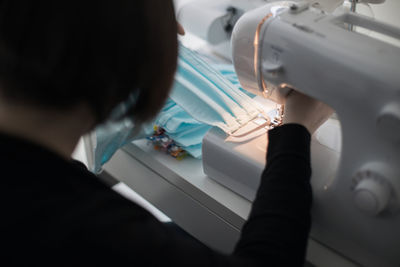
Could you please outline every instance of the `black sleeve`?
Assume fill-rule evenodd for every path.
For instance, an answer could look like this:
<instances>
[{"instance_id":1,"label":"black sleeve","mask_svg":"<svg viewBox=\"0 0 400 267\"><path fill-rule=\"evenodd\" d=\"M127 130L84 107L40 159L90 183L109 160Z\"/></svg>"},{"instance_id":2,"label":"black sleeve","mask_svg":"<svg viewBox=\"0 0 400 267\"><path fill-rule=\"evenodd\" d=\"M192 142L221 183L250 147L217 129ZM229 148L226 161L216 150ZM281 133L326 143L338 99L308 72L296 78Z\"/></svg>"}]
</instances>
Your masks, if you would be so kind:
<instances>
[{"instance_id":1,"label":"black sleeve","mask_svg":"<svg viewBox=\"0 0 400 267\"><path fill-rule=\"evenodd\" d=\"M117 197L101 200L105 203L97 203L102 209L101 216L93 218L92 222L79 236L85 249L81 258L90 259L104 264L109 263L113 266L215 266L302 266L304 262L304 257L310 225L311 188L309 183L310 175L310 136L306 129L299 125L286 125L270 131L267 161L267 166L262 176L262 181L249 218L242 230L241 238L232 255L224 255L214 251L199 243L171 231L157 221L145 211L132 212L132 203L123 202Z\"/></svg>"},{"instance_id":2,"label":"black sleeve","mask_svg":"<svg viewBox=\"0 0 400 267\"><path fill-rule=\"evenodd\" d=\"M310 134L303 126L295 124L288 124L274 129L269 132L269 142L267 154L267 165L262 175L261 183L248 220L242 230L241 238L236 247L234 254L241 257L248 257L262 259L274 266L304 266L306 246L311 223L310 212L312 200L312 194L310 182L311 173L310 158Z\"/></svg>"}]
</instances>

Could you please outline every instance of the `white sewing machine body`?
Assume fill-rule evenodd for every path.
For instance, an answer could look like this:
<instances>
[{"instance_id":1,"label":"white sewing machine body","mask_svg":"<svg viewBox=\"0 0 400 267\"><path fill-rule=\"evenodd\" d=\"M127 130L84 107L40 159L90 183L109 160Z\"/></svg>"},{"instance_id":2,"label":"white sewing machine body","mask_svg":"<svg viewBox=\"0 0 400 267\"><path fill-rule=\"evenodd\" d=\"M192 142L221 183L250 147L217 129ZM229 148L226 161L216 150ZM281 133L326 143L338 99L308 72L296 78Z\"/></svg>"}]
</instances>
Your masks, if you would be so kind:
<instances>
[{"instance_id":1,"label":"white sewing machine body","mask_svg":"<svg viewBox=\"0 0 400 267\"><path fill-rule=\"evenodd\" d=\"M282 4L273 3L248 12L239 19L232 34L232 47L235 68L242 86L249 91L269 98L279 103L283 102L289 90L294 89L327 103L335 110L340 121L330 120L313 135L312 150L312 182L314 193L313 222L312 237L322 243L364 266L399 266L400 262L400 82L400 48L367 36L346 30L348 23L400 39L400 29L349 13L333 16L301 4L284 9L292 4L286 1ZM264 166L266 139L265 135L244 143L226 143L224 134L214 129L203 140L203 160L204 170L207 175L249 199L253 199Z\"/></svg>"}]
</instances>

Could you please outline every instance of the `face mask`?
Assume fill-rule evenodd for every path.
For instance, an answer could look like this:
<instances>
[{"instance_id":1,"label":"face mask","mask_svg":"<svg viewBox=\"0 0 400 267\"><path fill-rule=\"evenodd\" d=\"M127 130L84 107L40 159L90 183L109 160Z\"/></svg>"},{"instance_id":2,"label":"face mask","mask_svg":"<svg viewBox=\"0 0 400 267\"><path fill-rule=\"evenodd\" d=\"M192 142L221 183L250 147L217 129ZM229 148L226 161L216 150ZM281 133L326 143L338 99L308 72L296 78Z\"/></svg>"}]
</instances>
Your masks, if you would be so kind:
<instances>
[{"instance_id":1,"label":"face mask","mask_svg":"<svg viewBox=\"0 0 400 267\"><path fill-rule=\"evenodd\" d=\"M178 71L176 75L174 87L170 97L188 113L197 120L206 124L219 127L228 134L232 134L242 126L260 114L262 110L252 99L241 91L238 87L234 85L219 72L211 67L196 54L181 45Z\"/></svg>"},{"instance_id":2,"label":"face mask","mask_svg":"<svg viewBox=\"0 0 400 267\"><path fill-rule=\"evenodd\" d=\"M93 172L98 173L100 172L103 165L110 160L117 150L133 140L137 139L144 138L152 133L152 123L142 125L140 129L136 128L133 122L129 118L118 121L115 120L125 115L129 107L134 103L136 98L133 94L127 100L116 107L111 113L109 120L96 128L95 131L96 142L94 150L94 161Z\"/></svg>"},{"instance_id":3,"label":"face mask","mask_svg":"<svg viewBox=\"0 0 400 267\"><path fill-rule=\"evenodd\" d=\"M257 96L248 91L243 89L240 84L239 80L232 64L213 64L212 66L219 72L231 83L235 86L239 88L240 92L241 91L252 99Z\"/></svg>"},{"instance_id":4,"label":"face mask","mask_svg":"<svg viewBox=\"0 0 400 267\"><path fill-rule=\"evenodd\" d=\"M203 138L206 132L212 127L208 125L200 122L196 120L185 111L178 105L169 98L166 105L169 107L164 107L160 113L155 121L156 125L164 129L170 138L171 138L182 148L186 150L194 157L198 158L201 154L201 145L199 151L193 152L198 147L197 145L201 144ZM187 148L191 147L191 152L189 152ZM171 106L171 102L173 103Z\"/></svg>"},{"instance_id":5,"label":"face mask","mask_svg":"<svg viewBox=\"0 0 400 267\"><path fill-rule=\"evenodd\" d=\"M142 125L140 129L135 128L132 122L127 120L120 122L109 122L103 125L97 127L95 131L96 139L96 143L94 151L94 162L93 171L97 173L101 172L102 166L109 161L118 149L131 142L134 140L145 138L153 133L153 126L150 124Z\"/></svg>"},{"instance_id":6,"label":"face mask","mask_svg":"<svg viewBox=\"0 0 400 267\"><path fill-rule=\"evenodd\" d=\"M169 136L174 140L182 147L185 149L187 147L199 144L201 144L204 136L212 127L208 125L204 124L196 126L197 125L192 125L194 126L189 128L189 127L185 130L181 132L175 133L168 133Z\"/></svg>"},{"instance_id":7,"label":"face mask","mask_svg":"<svg viewBox=\"0 0 400 267\"><path fill-rule=\"evenodd\" d=\"M127 121L125 122L109 122L101 126L97 127L96 132L96 144L94 154L94 172L99 173L101 170L101 166L106 163L119 148L122 147L132 134L133 128L133 124Z\"/></svg>"},{"instance_id":8,"label":"face mask","mask_svg":"<svg viewBox=\"0 0 400 267\"><path fill-rule=\"evenodd\" d=\"M156 125L160 126L170 134L179 133L186 131L186 129L191 129L199 125L204 125L199 122L187 113L178 105L174 104L174 105L166 109L165 107L158 116L155 122Z\"/></svg>"}]
</instances>

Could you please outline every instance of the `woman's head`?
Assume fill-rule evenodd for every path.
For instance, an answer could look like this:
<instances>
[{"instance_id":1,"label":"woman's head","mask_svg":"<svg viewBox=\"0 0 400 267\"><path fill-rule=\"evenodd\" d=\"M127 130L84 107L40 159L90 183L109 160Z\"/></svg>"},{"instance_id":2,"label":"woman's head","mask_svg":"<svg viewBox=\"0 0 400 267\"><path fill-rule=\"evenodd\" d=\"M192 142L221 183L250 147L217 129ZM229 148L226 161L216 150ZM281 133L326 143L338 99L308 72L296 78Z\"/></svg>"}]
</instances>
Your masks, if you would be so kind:
<instances>
[{"instance_id":1,"label":"woman's head","mask_svg":"<svg viewBox=\"0 0 400 267\"><path fill-rule=\"evenodd\" d=\"M90 0L86 1L72 0L44 0L40 1L20 0L0 0L0 94L10 102L43 108L65 110L85 103L95 116L96 124L104 121L115 106L126 99L132 93L137 94L137 100L128 113L141 122L153 117L161 107L168 94L176 67L177 53L177 29L172 0Z\"/></svg>"}]
</instances>

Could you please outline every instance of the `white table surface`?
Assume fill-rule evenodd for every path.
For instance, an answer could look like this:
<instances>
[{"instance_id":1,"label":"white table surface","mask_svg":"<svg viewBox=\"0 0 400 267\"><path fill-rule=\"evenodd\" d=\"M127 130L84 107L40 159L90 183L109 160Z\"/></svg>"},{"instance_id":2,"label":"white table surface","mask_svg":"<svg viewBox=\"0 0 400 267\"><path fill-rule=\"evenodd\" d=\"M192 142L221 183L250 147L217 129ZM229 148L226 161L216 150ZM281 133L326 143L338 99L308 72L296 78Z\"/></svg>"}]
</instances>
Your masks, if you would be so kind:
<instances>
[{"instance_id":1,"label":"white table surface","mask_svg":"<svg viewBox=\"0 0 400 267\"><path fill-rule=\"evenodd\" d=\"M159 151L154 150L152 146L148 144L146 140L138 140L117 152L111 161L104 166L105 171L118 180L123 182L164 213L189 233L204 243L220 251L229 253L233 248L239 237L241 228L250 211L251 202L224 187L205 175L202 170L202 161L189 157L179 161ZM335 266L352 267L357 265L312 239L310 239L308 247L307 260L317 266L331 267Z\"/></svg>"}]
</instances>

